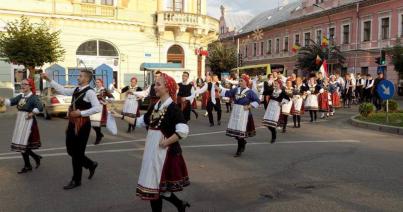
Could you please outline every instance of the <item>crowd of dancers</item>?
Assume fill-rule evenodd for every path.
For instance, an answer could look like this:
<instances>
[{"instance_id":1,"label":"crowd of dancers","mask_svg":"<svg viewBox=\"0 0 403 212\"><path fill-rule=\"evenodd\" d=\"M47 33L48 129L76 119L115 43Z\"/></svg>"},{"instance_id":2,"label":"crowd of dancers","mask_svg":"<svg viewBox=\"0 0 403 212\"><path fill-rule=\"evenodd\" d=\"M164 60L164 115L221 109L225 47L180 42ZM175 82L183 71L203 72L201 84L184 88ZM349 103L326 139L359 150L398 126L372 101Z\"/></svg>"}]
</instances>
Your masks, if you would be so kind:
<instances>
[{"instance_id":1,"label":"crowd of dancers","mask_svg":"<svg viewBox=\"0 0 403 212\"><path fill-rule=\"evenodd\" d=\"M240 157L246 148L246 139L256 135L255 123L252 113L252 109L264 108L264 115L261 122L271 133L270 143L276 143L278 127L283 133L287 132L288 118L292 116L293 128L301 128L301 115L309 112L310 122L316 122L320 112L320 119L335 115L336 108L350 106L354 96L358 96L359 101L376 101L373 90L367 91L383 78L381 72L376 81L368 77L364 79L347 74L343 80L339 75L323 76L320 72L305 78L297 77L294 73L287 78L275 70L266 76L231 75L220 81L216 74L207 74L205 79L198 78L194 83L190 81L190 75L187 71L182 74L182 82L178 83L165 73L156 70L154 77L155 81L144 90L138 87L136 77L131 78L130 84L119 91L126 96L122 112L108 111L107 105L115 100L109 89L105 89L101 78L95 80L95 88L90 88L90 83L93 78L93 72L82 70L78 78L78 88L65 88L49 78L47 74L42 74L42 78L48 82L60 94L72 96L72 101L68 113L68 126L66 132L66 145L67 151L72 160L73 175L68 184L62 187L67 190L81 186L82 168L89 169L89 180L94 176L98 163L84 155L90 133L92 127L96 134L95 144L99 144L104 136L100 128L106 126L110 116L121 119L128 123L127 133L133 133L136 127L146 127L147 134L142 163L136 193L141 199L150 201L152 211L161 211L164 199L177 207L178 211L185 211L191 204L180 199L174 194L190 184L189 177L179 141L186 138L189 133L189 123L192 111L198 119L197 101L201 101L202 109L206 110L210 126L221 125L222 110L221 105L225 102L226 110L230 114L226 132L227 136L235 138L238 144L234 157ZM0 103L9 106L17 106L18 112L11 146L12 150L21 152L24 160L24 168L17 173L21 174L32 171L29 156L33 158L38 169L43 158L31 151L41 146L38 124L34 116L43 110L40 100L35 94L35 86L33 80L27 79L22 81L22 94L10 99L0 98ZM145 113L141 115L140 108L141 103L147 97L149 101L149 106ZM216 111L216 122L212 112Z\"/></svg>"}]
</instances>

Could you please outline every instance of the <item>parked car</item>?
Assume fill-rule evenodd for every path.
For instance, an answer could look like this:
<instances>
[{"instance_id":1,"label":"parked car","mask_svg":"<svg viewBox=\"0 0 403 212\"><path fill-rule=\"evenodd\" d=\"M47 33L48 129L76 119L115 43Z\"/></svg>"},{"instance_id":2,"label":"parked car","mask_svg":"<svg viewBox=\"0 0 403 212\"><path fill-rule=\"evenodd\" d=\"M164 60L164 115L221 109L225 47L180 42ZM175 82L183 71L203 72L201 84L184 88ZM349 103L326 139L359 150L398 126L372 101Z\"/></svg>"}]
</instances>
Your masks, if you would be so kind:
<instances>
[{"instance_id":1,"label":"parked car","mask_svg":"<svg viewBox=\"0 0 403 212\"><path fill-rule=\"evenodd\" d=\"M65 114L67 114L68 109L71 103L72 96L66 96L58 94L56 92L54 88L50 88L46 87L41 93L41 100L43 104L44 108L43 111L43 115L45 119L51 119L51 116ZM64 86L67 88L71 88L74 86Z\"/></svg>"}]
</instances>

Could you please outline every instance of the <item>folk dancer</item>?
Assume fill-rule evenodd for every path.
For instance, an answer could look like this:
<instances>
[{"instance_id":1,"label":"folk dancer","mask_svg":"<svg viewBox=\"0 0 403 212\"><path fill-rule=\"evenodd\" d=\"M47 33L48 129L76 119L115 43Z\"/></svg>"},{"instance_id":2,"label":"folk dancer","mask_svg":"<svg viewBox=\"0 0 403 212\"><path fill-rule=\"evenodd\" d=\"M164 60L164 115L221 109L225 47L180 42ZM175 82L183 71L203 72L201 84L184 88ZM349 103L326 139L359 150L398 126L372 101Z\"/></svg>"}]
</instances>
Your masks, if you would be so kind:
<instances>
[{"instance_id":1,"label":"folk dancer","mask_svg":"<svg viewBox=\"0 0 403 212\"><path fill-rule=\"evenodd\" d=\"M371 75L369 74L367 74L367 75L364 88L364 97L366 102L372 102L372 97L371 93L373 85L374 85L374 81Z\"/></svg>"},{"instance_id":2,"label":"folk dancer","mask_svg":"<svg viewBox=\"0 0 403 212\"><path fill-rule=\"evenodd\" d=\"M138 80L136 77L132 77L130 81L130 85L126 86L127 87L122 88L121 92L125 94L126 96L122 112L122 115L136 119L136 118L140 117L140 106L141 98L136 97L134 94L136 92L141 92L142 90L143 89L137 86ZM129 123L127 133L132 133L135 129L135 124L133 125Z\"/></svg>"},{"instance_id":3,"label":"folk dancer","mask_svg":"<svg viewBox=\"0 0 403 212\"><path fill-rule=\"evenodd\" d=\"M264 108L266 111L269 101L271 94L272 96L273 90L273 83L274 81L273 74L269 74L267 75L267 79L265 82L264 80L262 92Z\"/></svg>"},{"instance_id":4,"label":"folk dancer","mask_svg":"<svg viewBox=\"0 0 403 212\"><path fill-rule=\"evenodd\" d=\"M291 113L293 116L294 129L295 128L299 128L302 126L300 125L301 119L301 115L302 115L304 111L303 104L304 96L304 92L306 92L308 90L305 84L303 84L302 79L299 77L297 77L295 81L295 85L293 89L293 95L292 99L293 105L291 112Z\"/></svg>"},{"instance_id":5,"label":"folk dancer","mask_svg":"<svg viewBox=\"0 0 403 212\"><path fill-rule=\"evenodd\" d=\"M154 72L154 81L147 89L142 91L136 92L134 94L136 97L141 99L148 98L149 100L149 104L148 109L152 108L151 107L151 105L155 104L159 99L156 95L155 90L155 83L157 79L161 76L162 72L158 70Z\"/></svg>"},{"instance_id":6,"label":"folk dancer","mask_svg":"<svg viewBox=\"0 0 403 212\"><path fill-rule=\"evenodd\" d=\"M343 86L343 107L346 108L346 107L350 108L351 106L353 94L353 81L351 80L351 76L350 74L346 74L346 78L345 83Z\"/></svg>"},{"instance_id":7,"label":"folk dancer","mask_svg":"<svg viewBox=\"0 0 403 212\"><path fill-rule=\"evenodd\" d=\"M209 76L207 76L207 82L202 88L198 89L195 93L197 94L208 93L207 100L207 109L210 126L210 127L214 127L214 123L213 112L212 114L213 108L217 113L217 124L221 126L221 106L219 93L220 85L218 81L218 76L213 74L213 78L210 82Z\"/></svg>"},{"instance_id":8,"label":"folk dancer","mask_svg":"<svg viewBox=\"0 0 403 212\"><path fill-rule=\"evenodd\" d=\"M336 108L340 108L341 106L340 95L341 85L336 81L336 77L333 75L331 75L330 78L329 87L329 91L331 95L331 99L332 103L331 109L330 116L333 116Z\"/></svg>"},{"instance_id":9,"label":"folk dancer","mask_svg":"<svg viewBox=\"0 0 403 212\"><path fill-rule=\"evenodd\" d=\"M189 73L187 72L183 72L182 77L182 82L178 84L179 90L178 88L177 100L177 104L183 113L186 123L190 122L190 118L192 107L192 103L194 99L194 93L193 84L188 82L189 78Z\"/></svg>"},{"instance_id":10,"label":"folk dancer","mask_svg":"<svg viewBox=\"0 0 403 212\"><path fill-rule=\"evenodd\" d=\"M221 92L221 96L230 98L234 99L234 104L226 132L227 136L236 138L238 142L238 147L234 157L240 157L245 150L246 144L247 143L245 139L246 138L255 136L256 132L252 114L251 112L251 108L258 108L259 104L259 99L257 95L252 90L248 88L250 84L250 80L247 75L243 75L240 80L239 87L231 89L227 89L223 88Z\"/></svg>"},{"instance_id":11,"label":"folk dancer","mask_svg":"<svg viewBox=\"0 0 403 212\"><path fill-rule=\"evenodd\" d=\"M40 135L37 122L35 115L39 113L43 110L42 104L39 98L36 94L35 85L34 81L31 79L24 79L21 83L21 88L22 94L10 99L5 99L0 97L0 105L11 106L17 106L18 111L11 144L11 151L21 152L24 162L24 167L17 173L20 174L32 171L32 167L31 165L29 155L33 158L36 163L36 168L40 167L40 164L42 157L31 150L38 149L41 145L40 139Z\"/></svg>"},{"instance_id":12,"label":"folk dancer","mask_svg":"<svg viewBox=\"0 0 403 212\"><path fill-rule=\"evenodd\" d=\"M293 101L289 101L283 104L282 104L281 108L280 123L282 126L282 132L285 133L288 122L288 117L291 113L291 112L293 105ZM291 100L293 96L293 91L292 82L291 80L287 80L286 85L284 88L285 93L288 97L289 100Z\"/></svg>"},{"instance_id":13,"label":"folk dancer","mask_svg":"<svg viewBox=\"0 0 403 212\"><path fill-rule=\"evenodd\" d=\"M359 73L357 73L356 84L355 95L357 99L358 103L360 103L364 101L364 87L366 79L364 77L366 76L361 77L361 74Z\"/></svg>"},{"instance_id":14,"label":"folk dancer","mask_svg":"<svg viewBox=\"0 0 403 212\"><path fill-rule=\"evenodd\" d=\"M270 98L263 120L263 125L267 127L269 127L268 128L272 135L271 143L275 143L276 142L277 134L276 130L281 112L281 105L288 102L290 100L288 96L286 94L283 88L280 80L277 80L273 81L273 92L270 97Z\"/></svg>"},{"instance_id":15,"label":"folk dancer","mask_svg":"<svg viewBox=\"0 0 403 212\"><path fill-rule=\"evenodd\" d=\"M182 191L184 187L188 186L190 183L186 166L179 141L186 138L189 132L188 126L182 112L175 102L176 102L177 85L174 79L163 73L156 81L155 86L156 95L159 97L159 101L155 104L142 116L137 120L136 127L146 127L148 131L145 146L140 174L137 187L136 194L143 200L149 200L153 212L158 212L162 211L162 199L169 201L180 211L185 211L187 207L190 207L189 203L181 200L173 193ZM115 117L119 117L128 122L134 124L134 119L114 113Z\"/></svg>"},{"instance_id":16,"label":"folk dancer","mask_svg":"<svg viewBox=\"0 0 403 212\"><path fill-rule=\"evenodd\" d=\"M319 92L318 99L319 110L321 113L321 119L323 119L329 117L331 109L332 104L329 89L329 83L327 78L326 77L323 81L321 88Z\"/></svg>"},{"instance_id":17,"label":"folk dancer","mask_svg":"<svg viewBox=\"0 0 403 212\"><path fill-rule=\"evenodd\" d=\"M382 80L384 80L384 76L383 72L378 72L378 77L375 79L374 84L372 88L371 92L373 99L373 104L375 105L376 109L377 112L381 110L382 108L382 100L380 96L377 91L376 92L377 87Z\"/></svg>"},{"instance_id":18,"label":"folk dancer","mask_svg":"<svg viewBox=\"0 0 403 212\"><path fill-rule=\"evenodd\" d=\"M308 90L306 92L306 96L307 96L305 100L304 107L305 110L309 111L310 117L310 122L313 122L317 120L317 112L319 108L318 101L318 95L321 88L317 83L315 76L311 76L308 82L307 86Z\"/></svg>"},{"instance_id":19,"label":"folk dancer","mask_svg":"<svg viewBox=\"0 0 403 212\"><path fill-rule=\"evenodd\" d=\"M107 104L113 101L114 97L109 91L104 88L103 84L104 84L102 79L96 79L95 85L96 84L95 90L97 97L99 101L102 106L102 112L100 113L95 114L91 116L90 117L92 127L96 133L96 139L94 145L98 145L101 141L104 136L102 132L101 131L101 127L105 127L106 125L108 113L107 106Z\"/></svg>"},{"instance_id":20,"label":"folk dancer","mask_svg":"<svg viewBox=\"0 0 403 212\"><path fill-rule=\"evenodd\" d=\"M72 96L72 101L68 113L69 121L66 133L66 145L68 154L72 157L73 175L72 180L63 188L66 190L75 188L81 185L82 169L83 167L90 170L88 179L92 179L98 164L85 156L85 151L91 129L91 124L89 116L98 113L102 111L102 107L94 90L89 85L93 76L93 72L86 70L81 70L77 80L79 86L75 88L65 88L54 81L49 79L48 75L45 73L42 74L42 78L50 82L50 86L54 88L59 93L68 96Z\"/></svg>"}]
</instances>

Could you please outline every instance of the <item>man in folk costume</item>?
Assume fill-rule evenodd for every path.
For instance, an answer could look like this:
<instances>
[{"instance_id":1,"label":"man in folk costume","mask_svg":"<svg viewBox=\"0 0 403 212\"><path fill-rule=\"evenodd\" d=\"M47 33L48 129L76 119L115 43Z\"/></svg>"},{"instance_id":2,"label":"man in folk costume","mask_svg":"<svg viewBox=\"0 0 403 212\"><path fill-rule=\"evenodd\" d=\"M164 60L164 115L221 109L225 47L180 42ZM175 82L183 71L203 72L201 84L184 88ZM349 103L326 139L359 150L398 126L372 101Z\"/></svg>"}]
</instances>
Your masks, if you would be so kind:
<instances>
[{"instance_id":1,"label":"man in folk costume","mask_svg":"<svg viewBox=\"0 0 403 212\"><path fill-rule=\"evenodd\" d=\"M150 109L151 105L155 104L159 99L156 95L155 90L155 81L161 76L162 72L158 70L154 74L154 83L151 84L146 90L137 92L134 92L134 94L137 98L141 98L142 99L146 97L150 98L149 99L149 108L147 109Z\"/></svg>"},{"instance_id":2,"label":"man in folk costume","mask_svg":"<svg viewBox=\"0 0 403 212\"><path fill-rule=\"evenodd\" d=\"M256 132L252 114L251 112L251 108L258 108L259 104L259 99L255 92L249 89L250 79L247 75L243 75L239 83L239 87L231 89L227 89L223 88L221 92L221 96L230 98L234 99L234 104L226 132L227 136L236 138L238 142L238 147L234 157L239 157L245 151L246 143L245 138L255 136Z\"/></svg>"},{"instance_id":3,"label":"man in folk costume","mask_svg":"<svg viewBox=\"0 0 403 212\"><path fill-rule=\"evenodd\" d=\"M369 74L367 74L366 81L365 80L364 94L364 98L366 102L372 102L372 98L371 91L374 84L374 81L371 75Z\"/></svg>"},{"instance_id":4,"label":"man in folk costume","mask_svg":"<svg viewBox=\"0 0 403 212\"><path fill-rule=\"evenodd\" d=\"M21 152L24 162L24 167L17 173L19 174L25 173L33 170L32 168L29 157L30 156L35 160L37 169L40 165L40 162L42 158L40 155L35 154L32 150L37 149L41 146L40 137L37 121L35 115L39 113L43 110L42 104L38 96L36 96L35 84L32 79L24 79L21 83L21 88L22 94L10 99L5 99L0 97L0 106L4 105L9 106L17 106L18 113L17 114L17 118L14 129L13 134L11 146L11 151Z\"/></svg>"},{"instance_id":5,"label":"man in folk costume","mask_svg":"<svg viewBox=\"0 0 403 212\"><path fill-rule=\"evenodd\" d=\"M192 109L191 101L192 103L194 98L194 93L193 84L189 82L188 83L189 77L189 73L187 72L183 72L182 77L182 82L178 84L179 90L178 88L177 101L177 105L180 107L186 121L186 122L190 121L190 117Z\"/></svg>"},{"instance_id":6,"label":"man in folk costume","mask_svg":"<svg viewBox=\"0 0 403 212\"><path fill-rule=\"evenodd\" d=\"M365 78L364 77L366 76L361 76L361 74L359 73L357 73L356 84L355 95L359 103L363 102L364 99L363 94L365 82Z\"/></svg>"},{"instance_id":7,"label":"man in folk costume","mask_svg":"<svg viewBox=\"0 0 403 212\"><path fill-rule=\"evenodd\" d=\"M301 120L301 116L303 113L303 106L304 92L306 92L308 90L305 84L303 84L302 79L299 77L297 77L295 81L295 86L293 87L292 94L293 94L292 98L293 106L291 112L291 113L293 116L294 129L295 128L300 128L301 126L300 124Z\"/></svg>"},{"instance_id":8,"label":"man in folk costume","mask_svg":"<svg viewBox=\"0 0 403 212\"><path fill-rule=\"evenodd\" d=\"M136 126L141 127L146 127L148 131L146 140L141 169L136 192L141 199L150 201L153 212L162 212L162 199L170 202L180 211L185 211L190 205L186 202L179 199L174 193L181 191L190 184L186 166L179 141L186 138L189 132L188 126L182 112L176 103L177 84L173 78L163 73L157 80L155 84L156 95L159 97L159 101L155 104L142 116L138 120ZM134 119L113 113L117 117L121 118L130 123L134 124Z\"/></svg>"},{"instance_id":9,"label":"man in folk costume","mask_svg":"<svg viewBox=\"0 0 403 212\"><path fill-rule=\"evenodd\" d=\"M382 106L382 100L376 89L377 89L377 87L382 80L384 80L384 76L383 72L378 72L378 77L374 80L374 84L371 90L371 92L373 99L373 103L375 106L377 111L381 110Z\"/></svg>"},{"instance_id":10,"label":"man in folk costume","mask_svg":"<svg viewBox=\"0 0 403 212\"><path fill-rule=\"evenodd\" d=\"M269 127L268 128L272 135L271 143L275 143L276 142L277 134L276 129L278 125L279 119L281 112L281 106L286 103L290 100L288 96L286 94L283 88L280 80L275 80L273 83L273 92L270 97L269 103L263 118L263 125L267 127Z\"/></svg>"},{"instance_id":11,"label":"man in folk costume","mask_svg":"<svg viewBox=\"0 0 403 212\"><path fill-rule=\"evenodd\" d=\"M85 151L91 129L91 122L89 116L98 113L102 111L102 107L94 90L90 87L89 83L90 83L94 74L88 70L82 70L77 80L79 86L75 88L65 88L54 81L49 79L48 75L45 73L42 74L42 78L48 81L53 88L59 93L68 96L72 96L72 101L68 113L69 121L66 133L66 145L68 154L72 157L73 175L72 180L63 188L67 190L75 188L81 185L82 169L83 167L89 170L89 179L92 179L98 164L85 156Z\"/></svg>"},{"instance_id":12,"label":"man in folk costume","mask_svg":"<svg viewBox=\"0 0 403 212\"><path fill-rule=\"evenodd\" d=\"M95 114L91 116L90 117L92 127L96 133L96 140L94 144L97 145L99 144L104 136L102 132L101 131L101 127L105 127L106 125L108 113L107 106L107 104L113 101L114 97L109 91L104 88L104 84L102 79L96 79L95 85L96 84L95 90L97 97L99 101L102 106L102 112L100 113Z\"/></svg>"},{"instance_id":13,"label":"man in folk costume","mask_svg":"<svg viewBox=\"0 0 403 212\"><path fill-rule=\"evenodd\" d=\"M307 97L306 97L304 105L304 109L309 111L310 115L310 122L313 122L317 120L317 112L319 108L318 101L318 95L321 88L317 83L317 82L314 75L311 75L307 85L308 90L306 92Z\"/></svg>"},{"instance_id":14,"label":"man in folk costume","mask_svg":"<svg viewBox=\"0 0 403 212\"><path fill-rule=\"evenodd\" d=\"M341 107L340 96L341 85L336 81L336 77L333 75L331 75L329 84L328 89L330 93L331 97L332 106L331 107L330 116L333 116L336 108L340 108Z\"/></svg>"},{"instance_id":15,"label":"man in folk costume","mask_svg":"<svg viewBox=\"0 0 403 212\"><path fill-rule=\"evenodd\" d=\"M139 98L133 94L136 92L141 92L142 90L141 88L137 86L138 81L136 77L132 77L130 81L130 85L129 85L125 87L120 91L126 95L126 97L123 108L122 115L127 116L132 118L136 118L140 116L140 98ZM130 124L128 124L128 128L127 133L132 133L135 129L135 123L134 125Z\"/></svg>"},{"instance_id":16,"label":"man in folk costume","mask_svg":"<svg viewBox=\"0 0 403 212\"><path fill-rule=\"evenodd\" d=\"M273 78L273 74L269 74L268 73L267 78L265 82L264 80L262 93L263 99L264 108L266 111L269 101L271 94L272 96L273 90L273 84L274 80Z\"/></svg>"},{"instance_id":17,"label":"man in folk costume","mask_svg":"<svg viewBox=\"0 0 403 212\"><path fill-rule=\"evenodd\" d=\"M291 112L293 105L293 101L288 101L281 106L280 123L282 126L282 132L285 133L288 122L288 117L291 113ZM293 91L292 82L291 80L287 80L286 85L284 88L284 91L287 96L289 100L291 100L293 96Z\"/></svg>"},{"instance_id":18,"label":"man in folk costume","mask_svg":"<svg viewBox=\"0 0 403 212\"><path fill-rule=\"evenodd\" d=\"M349 108L351 107L353 92L353 87L354 87L352 79L350 74L346 74L345 79L345 84L343 86L343 106L344 108L348 107Z\"/></svg>"},{"instance_id":19,"label":"man in folk costume","mask_svg":"<svg viewBox=\"0 0 403 212\"><path fill-rule=\"evenodd\" d=\"M221 113L222 113L219 93L220 85L218 81L218 76L213 74L213 78L211 82L207 82L203 87L196 91L196 94L208 93L207 100L208 98L207 106L206 110L207 109L210 126L210 127L214 127L214 123L213 112L212 114L213 108L217 113L217 121L218 125L221 125Z\"/></svg>"}]
</instances>

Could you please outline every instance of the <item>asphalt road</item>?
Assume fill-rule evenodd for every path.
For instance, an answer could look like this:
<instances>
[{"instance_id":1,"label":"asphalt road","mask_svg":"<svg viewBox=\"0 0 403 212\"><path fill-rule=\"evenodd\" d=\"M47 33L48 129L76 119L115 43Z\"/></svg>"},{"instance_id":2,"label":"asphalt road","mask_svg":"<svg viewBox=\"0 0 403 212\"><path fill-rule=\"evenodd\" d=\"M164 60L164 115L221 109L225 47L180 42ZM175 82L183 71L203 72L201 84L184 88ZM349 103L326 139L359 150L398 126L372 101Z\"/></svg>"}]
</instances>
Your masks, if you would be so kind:
<instances>
[{"instance_id":1,"label":"asphalt road","mask_svg":"<svg viewBox=\"0 0 403 212\"><path fill-rule=\"evenodd\" d=\"M306 114L300 129L289 128L286 134L278 133L278 143L273 145L268 143L271 134L264 128L258 128L256 137L249 138L246 151L241 158L233 158L236 147L235 141L224 134L229 114L224 114L222 126L209 128L207 118L203 117L191 121L191 136L182 142L183 149L192 185L177 195L193 204L189 211L215 212L272 211L403 211L403 136L371 131L353 127L347 122L348 118L355 114L356 109L340 110L335 117L315 123L308 123ZM19 211L40 212L55 211L59 212L70 211L102 212L151 211L148 202L140 200L134 195L143 153L145 129L136 129L135 134L125 134L126 125L119 120L119 136L113 136L107 133L102 144L98 146L88 145L87 152L89 157L97 161L99 166L92 181L86 179L88 172L84 171L82 186L74 190L65 191L61 188L72 177L71 159L66 154L64 143L64 131L68 120L57 118L48 122L38 117L43 146L39 152L44 157L41 168L25 175L15 174L24 165L20 155L9 151L10 141L14 124L14 116L2 116L0 120L0 212L15 212ZM256 125L260 125L263 110L254 111ZM169 203L164 202L164 211L176 211ZM94 131L89 142L94 142Z\"/></svg>"}]
</instances>

